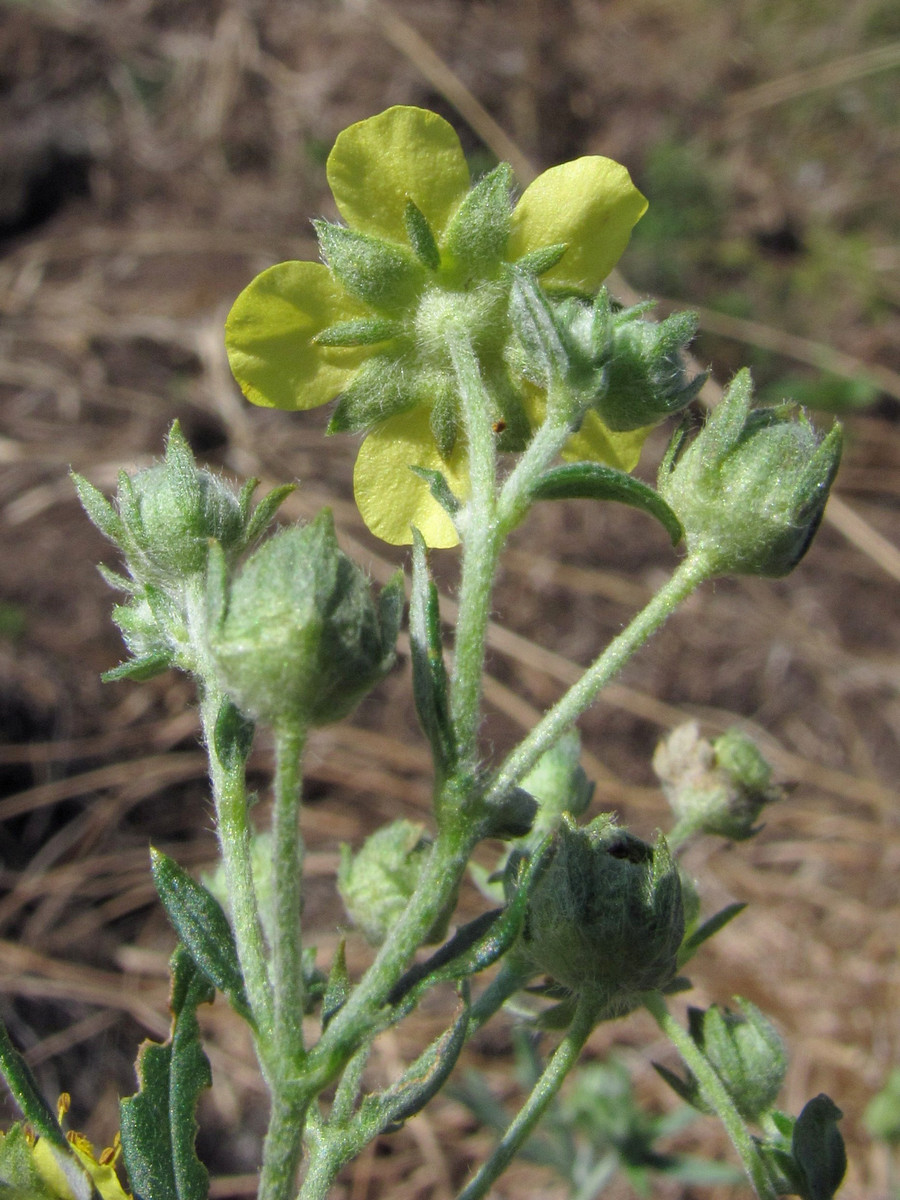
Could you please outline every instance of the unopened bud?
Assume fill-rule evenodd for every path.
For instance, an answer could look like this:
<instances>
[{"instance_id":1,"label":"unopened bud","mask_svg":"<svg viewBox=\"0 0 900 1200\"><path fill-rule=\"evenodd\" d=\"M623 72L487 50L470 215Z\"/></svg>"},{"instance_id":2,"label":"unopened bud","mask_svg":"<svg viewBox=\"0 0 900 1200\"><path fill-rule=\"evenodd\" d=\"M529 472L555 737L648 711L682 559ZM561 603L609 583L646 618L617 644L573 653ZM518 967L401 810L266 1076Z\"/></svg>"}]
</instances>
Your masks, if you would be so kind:
<instances>
[{"instance_id":1,"label":"unopened bud","mask_svg":"<svg viewBox=\"0 0 900 1200\"><path fill-rule=\"evenodd\" d=\"M306 527L291 527L272 536L251 555L231 585L225 613L211 640L211 648L222 683L240 709L257 720L276 725L285 719L315 726L343 719L392 666L402 607L402 579L395 577L376 600L364 573L338 548L331 512L326 509Z\"/></svg>"},{"instance_id":2,"label":"unopened bud","mask_svg":"<svg viewBox=\"0 0 900 1200\"><path fill-rule=\"evenodd\" d=\"M673 730L656 749L652 764L672 810L678 820L678 841L695 832L716 835L738 841L747 839L759 830L755 823L764 806L783 797L783 788L771 783L772 770L754 743L738 729L732 728L712 742L702 737L697 722L690 722Z\"/></svg>"},{"instance_id":3,"label":"unopened bud","mask_svg":"<svg viewBox=\"0 0 900 1200\"><path fill-rule=\"evenodd\" d=\"M659 471L658 492L681 520L689 553L707 561L711 575L744 574L778 577L788 574L803 557L820 522L841 455L841 429L837 424L823 440L804 414L794 420L788 406L762 408L751 411L752 387L748 371L738 373L725 395L695 439L687 445L683 431L677 434Z\"/></svg>"},{"instance_id":4,"label":"unopened bud","mask_svg":"<svg viewBox=\"0 0 900 1200\"><path fill-rule=\"evenodd\" d=\"M431 843L422 825L408 820L398 820L373 833L354 856L347 845L341 846L341 859L337 879L338 889L349 916L371 945L380 945L405 909L416 889ZM439 928L433 929L428 940L439 940L446 928L448 918L442 917Z\"/></svg>"},{"instance_id":5,"label":"unopened bud","mask_svg":"<svg viewBox=\"0 0 900 1200\"><path fill-rule=\"evenodd\" d=\"M531 964L577 994L593 996L605 1018L623 1014L639 1003L642 992L663 987L675 976L677 952L683 938L684 920L679 873L661 836L652 847L616 825L610 816L604 814L583 828L575 826L566 816L562 819L552 860L537 882L530 900L520 949Z\"/></svg>"}]
</instances>

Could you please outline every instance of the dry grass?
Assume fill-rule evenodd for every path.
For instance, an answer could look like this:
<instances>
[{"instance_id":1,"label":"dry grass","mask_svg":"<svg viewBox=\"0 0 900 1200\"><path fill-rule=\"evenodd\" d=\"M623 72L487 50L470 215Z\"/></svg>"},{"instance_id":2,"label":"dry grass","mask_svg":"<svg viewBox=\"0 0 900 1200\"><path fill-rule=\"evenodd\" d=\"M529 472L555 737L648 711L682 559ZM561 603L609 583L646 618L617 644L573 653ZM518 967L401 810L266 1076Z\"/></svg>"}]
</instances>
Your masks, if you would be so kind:
<instances>
[{"instance_id":1,"label":"dry grass","mask_svg":"<svg viewBox=\"0 0 900 1200\"><path fill-rule=\"evenodd\" d=\"M78 510L65 470L70 464L101 486L159 453L166 426L177 415L201 456L238 475L304 481L289 515L333 504L347 549L356 549L379 579L401 558L369 539L350 500L351 439L321 439L322 417L247 411L227 374L220 331L230 300L259 268L284 257L313 256L306 217L330 211L321 156L340 127L394 102L424 103L450 115L473 152L483 145L515 159L520 173L586 150L624 159L639 177L661 137L705 145L741 184L727 235L753 244L790 223L869 236L868 274L785 314L777 263L768 258L748 282L756 326L710 311L709 331L786 355L854 373L861 362L884 396L898 396L898 232L887 201L898 184L885 86L900 31L876 0L782 8L751 0L739 4L520 0L377 3L51 0L0 6L1 134L9 172L0 189L0 223L8 233L26 199L56 210L8 238L0 265L0 542L4 560L0 708L0 988L3 1012L48 1091L71 1090L76 1121L102 1142L114 1131L116 1095L129 1091L136 1040L165 1032L167 930L153 899L145 848L151 838L189 867L210 863L215 847L188 685L178 678L101 689L96 676L120 654L94 563L109 553ZM724 582L697 595L584 722L587 767L598 780L598 799L646 834L665 818L647 763L660 732L690 713L714 731L740 719L797 788L756 841L733 849L704 844L691 854L709 904L748 898L752 907L696 964L697 1003L743 993L775 1016L792 1050L787 1107L825 1089L842 1104L852 1157L847 1200L887 1200L886 1162L860 1124L865 1102L900 1056L898 752L897 509L900 498L900 427L888 402L848 419L848 454L830 519L808 559L787 582ZM510 550L495 605L485 745L501 751L557 695L673 564L664 540L638 515L573 506L540 510ZM311 854L306 920L326 958L342 921L332 884L337 846L398 815L426 817L428 763L401 671L353 719L314 740L304 821ZM361 1158L335 1193L351 1200L448 1196L487 1139L449 1102ZM219 1003L204 1015L217 1087L207 1106L202 1151L215 1166L218 1197L249 1195L264 1106L247 1041ZM668 1105L647 1064L666 1051L638 1019L596 1034L594 1053L617 1040L650 1103ZM446 1015L436 1000L381 1045L373 1070L387 1076ZM507 1095L509 1037L501 1030L474 1048L470 1059ZM530 1169L514 1171L498 1195L556 1196L551 1183ZM699 347L726 374L748 347L706 339ZM693 1149L722 1151L717 1130L701 1121L688 1134ZM818 190L788 164L819 163ZM443 585L451 610L454 565L448 554ZM251 764L263 784L265 747ZM690 296L714 311L715 296Z\"/></svg>"}]
</instances>

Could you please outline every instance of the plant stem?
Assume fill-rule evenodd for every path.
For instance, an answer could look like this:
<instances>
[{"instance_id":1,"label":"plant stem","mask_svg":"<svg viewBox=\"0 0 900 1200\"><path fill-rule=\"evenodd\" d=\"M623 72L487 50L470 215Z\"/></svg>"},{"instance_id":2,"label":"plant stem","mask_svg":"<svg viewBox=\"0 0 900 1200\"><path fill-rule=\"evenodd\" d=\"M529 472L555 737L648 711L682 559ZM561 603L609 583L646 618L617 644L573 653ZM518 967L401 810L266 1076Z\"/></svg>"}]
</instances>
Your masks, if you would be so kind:
<instances>
[{"instance_id":1,"label":"plant stem","mask_svg":"<svg viewBox=\"0 0 900 1200\"><path fill-rule=\"evenodd\" d=\"M305 1111L308 1105L307 1100L283 1087L273 1087L270 1120L264 1143L262 1165L257 1200L290 1200L296 1193L297 1175L302 1149L302 1137Z\"/></svg>"},{"instance_id":2,"label":"plant stem","mask_svg":"<svg viewBox=\"0 0 900 1200\"><path fill-rule=\"evenodd\" d=\"M369 1037L387 997L415 952L424 941L438 914L443 911L454 896L479 833L472 823L462 821L441 831L432 848L415 892L372 963L343 1006L332 1019L317 1045L310 1050L302 1082L315 1094L334 1078L365 1037Z\"/></svg>"},{"instance_id":3,"label":"plant stem","mask_svg":"<svg viewBox=\"0 0 900 1200\"><path fill-rule=\"evenodd\" d=\"M595 1023L596 1017L596 1004L583 997L578 1003L572 1023L524 1105L508 1128L502 1139L489 1158L459 1195L457 1200L481 1200L506 1168L518 1150L530 1134L558 1091L564 1079L575 1063Z\"/></svg>"},{"instance_id":4,"label":"plant stem","mask_svg":"<svg viewBox=\"0 0 900 1200\"><path fill-rule=\"evenodd\" d=\"M458 383L468 452L471 493L461 531L463 550L457 625L454 646L454 665L450 691L451 714L462 764L471 770L477 759L477 742L486 633L494 578L503 538L497 517L496 488L496 453L491 425L491 405L480 371L476 354L467 335L462 332L449 339L449 348Z\"/></svg>"},{"instance_id":5,"label":"plant stem","mask_svg":"<svg viewBox=\"0 0 900 1200\"><path fill-rule=\"evenodd\" d=\"M721 1080L691 1036L672 1016L661 993L653 992L645 996L644 1003L663 1033L671 1040L698 1083L704 1100L714 1109L722 1122L746 1170L757 1196L762 1200L777 1200L777 1192L759 1154L754 1140Z\"/></svg>"},{"instance_id":6,"label":"plant stem","mask_svg":"<svg viewBox=\"0 0 900 1200\"><path fill-rule=\"evenodd\" d=\"M274 1040L275 1052L285 1077L298 1070L304 1056L303 1029L304 985L302 969L301 918L301 887L303 844L298 822L301 799L301 761L306 735L306 730L292 726L277 728L275 735L276 761L274 783L273 833L274 849L274 883L272 969L274 1000Z\"/></svg>"},{"instance_id":7,"label":"plant stem","mask_svg":"<svg viewBox=\"0 0 900 1200\"><path fill-rule=\"evenodd\" d=\"M594 701L601 690L672 613L679 604L710 576L711 570L705 559L697 556L685 558L667 582L648 604L612 642L585 673L544 716L531 732L507 758L498 770L486 796L487 802L498 800L524 776L542 756Z\"/></svg>"}]
</instances>

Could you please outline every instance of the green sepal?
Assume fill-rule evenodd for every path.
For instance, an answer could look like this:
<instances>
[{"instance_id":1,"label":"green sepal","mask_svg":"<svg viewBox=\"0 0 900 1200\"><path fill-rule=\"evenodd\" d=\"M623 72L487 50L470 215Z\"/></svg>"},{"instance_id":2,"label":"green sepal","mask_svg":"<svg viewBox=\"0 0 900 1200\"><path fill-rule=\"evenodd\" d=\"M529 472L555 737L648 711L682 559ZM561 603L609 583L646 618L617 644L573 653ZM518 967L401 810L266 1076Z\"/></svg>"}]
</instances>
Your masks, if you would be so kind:
<instances>
[{"instance_id":1,"label":"green sepal","mask_svg":"<svg viewBox=\"0 0 900 1200\"><path fill-rule=\"evenodd\" d=\"M683 537L682 526L673 510L654 489L626 473L598 463L584 462L552 468L541 475L531 489L531 500L588 499L616 501L641 510L654 517L663 525L675 546Z\"/></svg>"},{"instance_id":2,"label":"green sepal","mask_svg":"<svg viewBox=\"0 0 900 1200\"><path fill-rule=\"evenodd\" d=\"M678 954L677 961L679 969L693 957L702 944L721 930L746 908L746 903L737 902L729 904L711 917L684 939Z\"/></svg>"},{"instance_id":3,"label":"green sepal","mask_svg":"<svg viewBox=\"0 0 900 1200\"><path fill-rule=\"evenodd\" d=\"M71 471L70 476L75 487L81 504L87 516L102 534L117 545L121 543L126 534L123 522L113 506L100 491L79 474Z\"/></svg>"},{"instance_id":4,"label":"green sepal","mask_svg":"<svg viewBox=\"0 0 900 1200\"><path fill-rule=\"evenodd\" d=\"M841 1111L824 1092L809 1101L801 1111L794 1125L791 1144L793 1158L802 1171L805 1183L803 1200L832 1200L846 1173L847 1157L843 1139L836 1123L844 1116Z\"/></svg>"},{"instance_id":5,"label":"green sepal","mask_svg":"<svg viewBox=\"0 0 900 1200\"><path fill-rule=\"evenodd\" d=\"M318 220L313 222L324 258L333 274L349 294L376 309L391 313L410 304L422 282L422 267L411 254L399 246L341 226Z\"/></svg>"},{"instance_id":6,"label":"green sepal","mask_svg":"<svg viewBox=\"0 0 900 1200\"><path fill-rule=\"evenodd\" d=\"M213 734L213 748L218 759L228 771L238 771L248 759L252 745L255 729L254 723L242 713L230 699L226 697L221 704L216 719Z\"/></svg>"},{"instance_id":7,"label":"green sepal","mask_svg":"<svg viewBox=\"0 0 900 1200\"><path fill-rule=\"evenodd\" d=\"M449 459L456 445L460 431L460 420L458 402L452 390L445 388L436 388L430 412L430 427L440 454L445 461Z\"/></svg>"},{"instance_id":8,"label":"green sepal","mask_svg":"<svg viewBox=\"0 0 900 1200\"><path fill-rule=\"evenodd\" d=\"M372 358L359 370L339 398L327 429L327 434L365 432L389 418L405 411L415 404L415 395L408 390L394 360L380 355Z\"/></svg>"},{"instance_id":9,"label":"green sepal","mask_svg":"<svg viewBox=\"0 0 900 1200\"><path fill-rule=\"evenodd\" d=\"M396 652L396 644L402 620L405 603L405 578L402 569L398 569L388 580L377 597L377 605L380 625L382 633L382 650L385 657Z\"/></svg>"},{"instance_id":10,"label":"green sepal","mask_svg":"<svg viewBox=\"0 0 900 1200\"><path fill-rule=\"evenodd\" d=\"M423 265L433 271L437 271L441 263L441 257L434 234L429 223L424 215L412 200L408 200L404 212L404 220L410 243L414 252Z\"/></svg>"},{"instance_id":11,"label":"green sepal","mask_svg":"<svg viewBox=\"0 0 900 1200\"><path fill-rule=\"evenodd\" d=\"M516 333L524 349L526 373L547 390L569 378L572 363L569 349L565 341L554 309L543 291L530 274L515 271L510 298L510 316Z\"/></svg>"},{"instance_id":12,"label":"green sepal","mask_svg":"<svg viewBox=\"0 0 900 1200\"><path fill-rule=\"evenodd\" d=\"M363 1101L357 1120L370 1136L398 1131L407 1120L421 1111L443 1086L456 1063L466 1040L470 1011L468 988L464 983L462 990L463 1008L452 1026L433 1042L392 1086L377 1096L369 1096Z\"/></svg>"},{"instance_id":13,"label":"green sepal","mask_svg":"<svg viewBox=\"0 0 900 1200\"><path fill-rule=\"evenodd\" d=\"M505 163L501 163L478 182L469 192L458 208L448 228L445 240L445 248L456 262L465 269L476 271L480 277L489 276L503 260L511 229L511 214L510 195L513 179L511 167Z\"/></svg>"},{"instance_id":14,"label":"green sepal","mask_svg":"<svg viewBox=\"0 0 900 1200\"><path fill-rule=\"evenodd\" d=\"M14 1045L5 1024L0 1019L0 1071L18 1107L29 1124L37 1135L46 1139L53 1145L70 1153L70 1148L64 1133L54 1112L43 1096L26 1060Z\"/></svg>"},{"instance_id":15,"label":"green sepal","mask_svg":"<svg viewBox=\"0 0 900 1200\"><path fill-rule=\"evenodd\" d=\"M701 1112L708 1114L710 1109L701 1099L699 1087L695 1079L691 1075L688 1080L684 1080L674 1072L659 1063L653 1062L652 1065L657 1073L684 1102Z\"/></svg>"},{"instance_id":16,"label":"green sepal","mask_svg":"<svg viewBox=\"0 0 900 1200\"><path fill-rule=\"evenodd\" d=\"M128 660L101 674L101 681L105 683L129 679L138 682L146 681L164 672L173 666L173 655L169 652L160 650Z\"/></svg>"},{"instance_id":17,"label":"green sepal","mask_svg":"<svg viewBox=\"0 0 900 1200\"><path fill-rule=\"evenodd\" d=\"M183 946L178 946L172 959L172 1031L167 1044L143 1043L137 1065L139 1092L120 1102L120 1123L124 1160L133 1192L143 1200L206 1200L209 1188L209 1173L196 1156L195 1143L197 1127L195 1114L200 1092L211 1085L211 1068L201 1045L196 1010L199 1004L210 1002L215 992L206 976Z\"/></svg>"},{"instance_id":18,"label":"green sepal","mask_svg":"<svg viewBox=\"0 0 900 1200\"><path fill-rule=\"evenodd\" d=\"M285 484L273 488L255 507L246 522L245 539L245 545L252 545L268 529L278 509L287 497L296 490L296 484Z\"/></svg>"},{"instance_id":19,"label":"green sepal","mask_svg":"<svg viewBox=\"0 0 900 1200\"><path fill-rule=\"evenodd\" d=\"M440 775L445 778L451 773L458 760L458 751L450 713L448 694L448 678L444 660L441 632L438 591L429 574L424 540L417 529L413 529L413 551L412 584L409 618L414 700L419 720L432 748L432 753Z\"/></svg>"},{"instance_id":20,"label":"green sepal","mask_svg":"<svg viewBox=\"0 0 900 1200\"><path fill-rule=\"evenodd\" d=\"M104 582L113 589L119 591L123 591L133 595L137 589L134 581L102 564L98 564L97 570Z\"/></svg>"},{"instance_id":21,"label":"green sepal","mask_svg":"<svg viewBox=\"0 0 900 1200\"><path fill-rule=\"evenodd\" d=\"M515 261L515 266L531 275L538 277L550 270L560 262L568 247L568 243L558 243L530 251Z\"/></svg>"},{"instance_id":22,"label":"green sepal","mask_svg":"<svg viewBox=\"0 0 900 1200\"><path fill-rule=\"evenodd\" d=\"M357 318L336 323L321 331L313 340L318 345L327 347L349 348L374 345L395 338L403 329L397 322L383 318Z\"/></svg>"},{"instance_id":23,"label":"green sepal","mask_svg":"<svg viewBox=\"0 0 900 1200\"><path fill-rule=\"evenodd\" d=\"M215 897L167 855L151 847L151 866L154 882L161 901L176 932L196 965L210 982L224 994L234 1009L249 1023L253 1023L246 995L232 930L224 911Z\"/></svg>"},{"instance_id":24,"label":"green sepal","mask_svg":"<svg viewBox=\"0 0 900 1200\"><path fill-rule=\"evenodd\" d=\"M458 499L451 490L443 473L439 471L416 466L410 466L409 470L427 483L431 495L452 518L458 514L462 506Z\"/></svg>"},{"instance_id":25,"label":"green sepal","mask_svg":"<svg viewBox=\"0 0 900 1200\"><path fill-rule=\"evenodd\" d=\"M331 1020L343 1006L351 990L351 982L346 964L345 939L341 938L333 959L322 998L322 1011L321 1018L323 1032Z\"/></svg>"}]
</instances>

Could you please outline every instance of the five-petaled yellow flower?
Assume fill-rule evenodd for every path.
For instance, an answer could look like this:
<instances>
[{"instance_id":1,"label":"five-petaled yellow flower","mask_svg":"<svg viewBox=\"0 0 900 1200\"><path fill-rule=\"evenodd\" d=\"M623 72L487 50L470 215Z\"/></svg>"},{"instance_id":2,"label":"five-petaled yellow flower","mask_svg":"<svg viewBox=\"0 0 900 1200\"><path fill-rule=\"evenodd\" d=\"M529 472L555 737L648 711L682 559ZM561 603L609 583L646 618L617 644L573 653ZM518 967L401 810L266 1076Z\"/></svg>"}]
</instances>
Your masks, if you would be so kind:
<instances>
[{"instance_id":1,"label":"five-petaled yellow flower","mask_svg":"<svg viewBox=\"0 0 900 1200\"><path fill-rule=\"evenodd\" d=\"M454 372L442 330L447 319L463 323L496 408L494 417L499 449L521 449L543 404L531 384L517 377L508 303L513 264L532 271L548 294L593 295L616 263L647 204L623 166L600 156L584 157L546 171L527 188L513 209L510 200L511 173L505 164L473 186L456 132L439 115L400 105L343 130L326 163L328 180L345 226L316 223L326 263L284 262L263 272L238 297L227 321L226 340L231 368L247 398L258 405L303 411L339 399L329 430L365 431L354 474L354 493L364 521L375 534L391 544L410 543L415 525L430 546L453 546L458 540L452 521L411 466L442 472L452 491L463 501L468 491L466 447L461 431ZM591 410L563 453L565 458L594 459L629 471L635 465L645 431L610 432Z\"/></svg>"}]
</instances>

